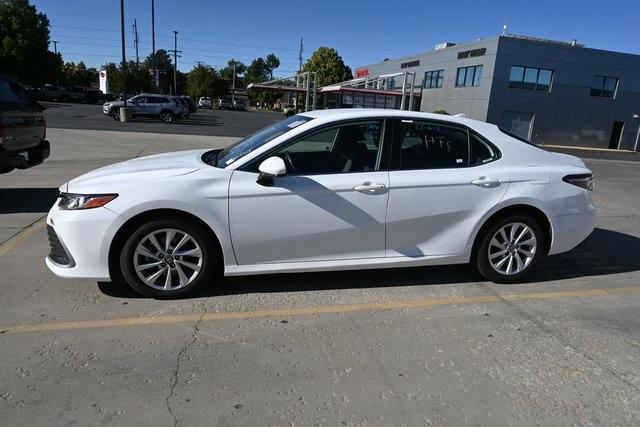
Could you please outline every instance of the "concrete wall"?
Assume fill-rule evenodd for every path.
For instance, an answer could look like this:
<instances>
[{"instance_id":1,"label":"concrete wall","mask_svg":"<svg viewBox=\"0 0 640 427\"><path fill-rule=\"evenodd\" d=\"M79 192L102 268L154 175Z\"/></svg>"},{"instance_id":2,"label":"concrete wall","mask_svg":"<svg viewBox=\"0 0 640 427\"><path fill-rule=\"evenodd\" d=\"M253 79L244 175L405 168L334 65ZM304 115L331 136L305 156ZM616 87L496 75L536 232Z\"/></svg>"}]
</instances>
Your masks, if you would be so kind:
<instances>
[{"instance_id":1,"label":"concrete wall","mask_svg":"<svg viewBox=\"0 0 640 427\"><path fill-rule=\"evenodd\" d=\"M634 149L640 123L633 115L640 112L640 56L578 47L505 37L499 37L498 52L487 118L488 122L500 124L505 111L530 112L535 114L531 137L532 141L539 144L553 144L608 148L614 120L625 123L620 145L624 149ZM547 93L533 90L513 89L508 87L509 74L512 65L552 69L554 73L551 91ZM593 75L604 75L619 78L618 90L615 99L589 96Z\"/></svg>"},{"instance_id":2,"label":"concrete wall","mask_svg":"<svg viewBox=\"0 0 640 427\"><path fill-rule=\"evenodd\" d=\"M443 88L423 89L420 110L430 112L437 110L445 110L451 114L465 113L468 117L480 120L486 120L493 76L493 72L497 47L497 38L462 44L435 51L415 55L361 67L356 70L367 69L372 76L396 72L404 70L416 72L416 85L422 86L425 72L443 69L445 70ZM455 87L455 83L458 67L483 65L482 81L479 87ZM458 59L458 52L473 50L485 47L486 53L482 56ZM421 65L402 69L400 64L419 60ZM401 86L401 80L397 79L396 88Z\"/></svg>"}]
</instances>

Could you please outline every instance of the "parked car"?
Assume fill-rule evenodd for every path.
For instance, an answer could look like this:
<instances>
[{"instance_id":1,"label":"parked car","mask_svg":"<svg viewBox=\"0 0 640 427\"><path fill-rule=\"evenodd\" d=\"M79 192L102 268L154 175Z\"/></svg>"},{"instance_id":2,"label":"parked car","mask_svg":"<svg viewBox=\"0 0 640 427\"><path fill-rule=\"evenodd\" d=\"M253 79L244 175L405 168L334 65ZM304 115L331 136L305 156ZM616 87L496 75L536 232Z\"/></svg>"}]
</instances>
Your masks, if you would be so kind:
<instances>
[{"instance_id":1,"label":"parked car","mask_svg":"<svg viewBox=\"0 0 640 427\"><path fill-rule=\"evenodd\" d=\"M83 102L85 99L85 93L83 89L78 87L73 87L67 88L65 87L48 84L38 90L39 99L47 101L57 101L65 103L72 102Z\"/></svg>"},{"instance_id":2,"label":"parked car","mask_svg":"<svg viewBox=\"0 0 640 427\"><path fill-rule=\"evenodd\" d=\"M189 113L196 113L197 111L197 106L194 100L189 96L182 96L181 98L187 103L188 107Z\"/></svg>"},{"instance_id":3,"label":"parked car","mask_svg":"<svg viewBox=\"0 0 640 427\"><path fill-rule=\"evenodd\" d=\"M231 100L227 98L221 98L220 100L219 98L218 108L221 110L232 110L233 108L233 104Z\"/></svg>"},{"instance_id":4,"label":"parked car","mask_svg":"<svg viewBox=\"0 0 640 427\"><path fill-rule=\"evenodd\" d=\"M148 94L141 94L133 97L127 100L127 107L131 108L133 118L139 117L158 118L163 122L169 123L181 117L184 113L185 106L178 101L178 97L164 95ZM110 101L103 104L103 112L115 120L120 120L120 107L124 107L124 101Z\"/></svg>"},{"instance_id":5,"label":"parked car","mask_svg":"<svg viewBox=\"0 0 640 427\"><path fill-rule=\"evenodd\" d=\"M484 122L458 117L396 110L368 109L310 111L282 120L222 150L198 150L138 158L90 172L62 185L60 198L50 210L47 221L52 250L45 263L60 277L105 281L122 279L141 294L168 298L214 282L216 270L230 276L254 274L399 267L470 263L488 280L508 283L521 281L543 257L569 251L585 239L594 229L595 209L592 199L593 174L578 157L549 152Z\"/></svg>"},{"instance_id":6,"label":"parked car","mask_svg":"<svg viewBox=\"0 0 640 427\"><path fill-rule=\"evenodd\" d=\"M198 101L198 107L201 108L207 108L211 109L212 107L212 102L210 97L200 97Z\"/></svg>"},{"instance_id":7,"label":"parked car","mask_svg":"<svg viewBox=\"0 0 640 427\"><path fill-rule=\"evenodd\" d=\"M17 82L7 77L0 76L0 173L6 173L16 168L23 169L35 166L43 162L50 155L50 145L46 138L46 123L42 114L43 108L36 102L34 97Z\"/></svg>"},{"instance_id":8,"label":"parked car","mask_svg":"<svg viewBox=\"0 0 640 427\"><path fill-rule=\"evenodd\" d=\"M247 104L245 100L236 100L234 101L233 102L233 109L237 111L247 111Z\"/></svg>"},{"instance_id":9,"label":"parked car","mask_svg":"<svg viewBox=\"0 0 640 427\"><path fill-rule=\"evenodd\" d=\"M190 113L190 112L188 104L185 99L180 96L175 96L176 101L180 104L181 108L180 119L186 118L185 119L189 117Z\"/></svg>"}]
</instances>

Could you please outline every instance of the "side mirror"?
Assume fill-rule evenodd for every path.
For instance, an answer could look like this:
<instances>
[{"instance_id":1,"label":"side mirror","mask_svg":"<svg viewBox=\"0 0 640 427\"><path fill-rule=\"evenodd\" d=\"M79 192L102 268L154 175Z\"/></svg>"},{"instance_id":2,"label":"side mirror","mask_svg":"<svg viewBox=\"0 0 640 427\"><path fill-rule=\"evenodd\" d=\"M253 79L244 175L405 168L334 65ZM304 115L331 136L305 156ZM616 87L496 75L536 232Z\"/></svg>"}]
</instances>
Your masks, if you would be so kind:
<instances>
[{"instance_id":1,"label":"side mirror","mask_svg":"<svg viewBox=\"0 0 640 427\"><path fill-rule=\"evenodd\" d=\"M283 159L276 156L272 156L263 161L259 166L260 175L257 180L257 183L264 186L273 186L273 180L275 177L284 176L286 173L286 166Z\"/></svg>"}]
</instances>

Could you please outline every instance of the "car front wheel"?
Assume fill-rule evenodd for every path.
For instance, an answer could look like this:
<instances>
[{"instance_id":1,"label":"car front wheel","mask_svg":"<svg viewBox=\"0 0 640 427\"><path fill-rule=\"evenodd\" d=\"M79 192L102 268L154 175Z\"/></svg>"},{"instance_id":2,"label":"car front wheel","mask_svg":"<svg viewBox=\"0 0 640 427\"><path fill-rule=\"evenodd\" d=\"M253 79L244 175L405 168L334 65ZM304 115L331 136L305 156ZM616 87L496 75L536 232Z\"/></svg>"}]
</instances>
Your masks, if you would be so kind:
<instances>
[{"instance_id":1,"label":"car front wheel","mask_svg":"<svg viewBox=\"0 0 640 427\"><path fill-rule=\"evenodd\" d=\"M118 108L114 108L111 113L111 116L114 120L119 121L120 121L120 109Z\"/></svg>"},{"instance_id":2,"label":"car front wheel","mask_svg":"<svg viewBox=\"0 0 640 427\"><path fill-rule=\"evenodd\" d=\"M120 266L124 279L133 289L144 295L156 298L171 298L181 295L206 284L212 277L216 262L215 247L211 242L208 232L201 226L184 221L171 219L163 219L150 222L139 226L125 242L120 258Z\"/></svg>"},{"instance_id":3,"label":"car front wheel","mask_svg":"<svg viewBox=\"0 0 640 427\"><path fill-rule=\"evenodd\" d=\"M499 221L493 225L483 237L476 255L476 266L481 275L487 279L499 283L513 283L517 282L533 269L538 260L542 255L544 244L544 235L540 226L534 218L527 216L512 216Z\"/></svg>"},{"instance_id":4,"label":"car front wheel","mask_svg":"<svg viewBox=\"0 0 640 427\"><path fill-rule=\"evenodd\" d=\"M173 122L174 118L173 113L172 113L169 111L164 111L160 113L160 120L164 123L169 123Z\"/></svg>"}]
</instances>

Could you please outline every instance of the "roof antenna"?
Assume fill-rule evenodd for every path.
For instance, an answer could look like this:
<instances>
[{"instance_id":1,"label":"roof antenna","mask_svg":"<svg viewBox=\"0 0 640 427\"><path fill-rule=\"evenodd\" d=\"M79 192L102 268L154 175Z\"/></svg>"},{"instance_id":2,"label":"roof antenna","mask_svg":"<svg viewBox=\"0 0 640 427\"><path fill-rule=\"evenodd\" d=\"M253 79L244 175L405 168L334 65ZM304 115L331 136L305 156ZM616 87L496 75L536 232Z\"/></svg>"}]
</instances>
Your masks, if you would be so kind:
<instances>
[{"instance_id":1,"label":"roof antenna","mask_svg":"<svg viewBox=\"0 0 640 427\"><path fill-rule=\"evenodd\" d=\"M508 15L509 14L505 15L505 21L503 26L502 35L503 36L505 36L507 34L508 22Z\"/></svg>"}]
</instances>

